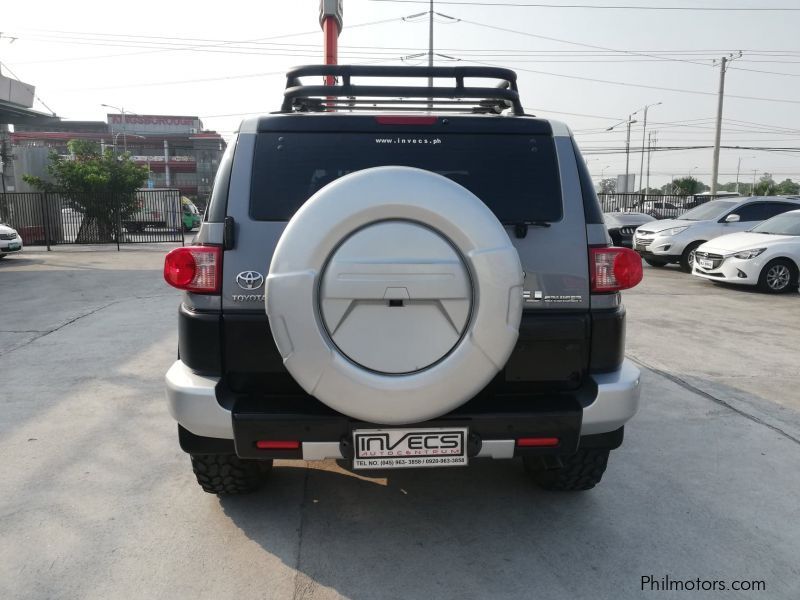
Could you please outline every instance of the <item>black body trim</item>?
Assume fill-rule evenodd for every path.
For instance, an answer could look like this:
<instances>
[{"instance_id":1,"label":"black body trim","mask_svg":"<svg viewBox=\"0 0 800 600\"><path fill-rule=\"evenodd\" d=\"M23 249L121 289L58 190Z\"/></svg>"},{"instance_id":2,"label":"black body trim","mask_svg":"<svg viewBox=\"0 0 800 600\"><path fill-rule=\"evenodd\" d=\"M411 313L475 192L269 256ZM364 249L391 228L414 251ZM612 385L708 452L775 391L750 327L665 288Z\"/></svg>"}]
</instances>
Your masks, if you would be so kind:
<instances>
[{"instance_id":1,"label":"black body trim","mask_svg":"<svg viewBox=\"0 0 800 600\"><path fill-rule=\"evenodd\" d=\"M622 305L614 309L608 310L596 310L591 312L592 326L590 372L595 373L605 373L617 371L621 366L624 359L625 346L626 310Z\"/></svg>"},{"instance_id":2,"label":"black body trim","mask_svg":"<svg viewBox=\"0 0 800 600\"><path fill-rule=\"evenodd\" d=\"M222 331L221 326L221 315L217 313L205 313L193 311L185 305L181 304L178 317L179 353L180 358L189 368L198 373L219 376L222 372L222 355L220 343Z\"/></svg>"},{"instance_id":3,"label":"black body trim","mask_svg":"<svg viewBox=\"0 0 800 600\"><path fill-rule=\"evenodd\" d=\"M559 437L559 446L544 448L517 448L515 456L531 456L539 454L572 454L577 450L582 417L582 403L576 395L558 395L531 397L496 397L493 411L483 411L481 406L472 402L442 417L397 428L468 427L470 432L470 452L474 457L479 451L483 440L525 437ZM343 457L352 458L351 438L353 429L380 429L388 426L359 421L331 411L320 410L316 412L265 410L262 403L268 399L243 398L234 403L232 420L237 455L243 458L302 458L302 449L282 450L263 450L256 447L257 440L294 440L302 442L339 441Z\"/></svg>"},{"instance_id":4,"label":"black body trim","mask_svg":"<svg viewBox=\"0 0 800 600\"><path fill-rule=\"evenodd\" d=\"M230 439L226 439L206 437L195 435L178 424L178 434L180 447L184 452L192 454L235 454L235 448L234 441Z\"/></svg>"},{"instance_id":5,"label":"black body trim","mask_svg":"<svg viewBox=\"0 0 800 600\"><path fill-rule=\"evenodd\" d=\"M624 357L625 309L621 306L614 309L575 312L563 311L523 311L517 344L499 379L507 389L550 390L576 389L589 373L611 372L620 368ZM201 374L225 376L228 386L237 391L249 391L269 388L282 393L301 393L300 389L285 369L282 358L274 343L265 313L205 313L193 311L182 304L179 313L179 349L181 358L188 367Z\"/></svg>"}]
</instances>

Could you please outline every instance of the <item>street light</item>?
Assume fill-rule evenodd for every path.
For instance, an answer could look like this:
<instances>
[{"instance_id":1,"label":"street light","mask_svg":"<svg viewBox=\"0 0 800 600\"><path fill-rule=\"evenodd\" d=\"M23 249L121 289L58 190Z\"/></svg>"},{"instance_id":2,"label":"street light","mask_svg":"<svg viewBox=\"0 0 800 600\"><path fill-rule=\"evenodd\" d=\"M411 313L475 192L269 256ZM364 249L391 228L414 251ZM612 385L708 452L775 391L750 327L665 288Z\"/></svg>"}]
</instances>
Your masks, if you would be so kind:
<instances>
[{"instance_id":1,"label":"street light","mask_svg":"<svg viewBox=\"0 0 800 600\"><path fill-rule=\"evenodd\" d=\"M105 104L101 104L100 106L116 110L121 113L122 117L122 130L123 138L124 152L127 152L127 146L126 123L126 112L124 107L118 107L111 105ZM131 114L135 115L137 113L132 113L128 112L127 114ZM116 151L116 142L115 144L115 153Z\"/></svg>"},{"instance_id":2,"label":"street light","mask_svg":"<svg viewBox=\"0 0 800 600\"><path fill-rule=\"evenodd\" d=\"M736 194L740 193L739 192L739 180L740 170L742 159L741 155L738 159L737 166L736 182L735 189ZM750 155L750 156L743 157L748 159L752 158L757 157L754 155Z\"/></svg>"},{"instance_id":3,"label":"street light","mask_svg":"<svg viewBox=\"0 0 800 600\"><path fill-rule=\"evenodd\" d=\"M627 125L626 150L625 184L625 193L628 193L629 181L629 163L630 141L630 135L631 125L637 122L636 120L631 117L639 112L637 110L629 115L627 119L620 122L607 128L606 131L611 131L623 123Z\"/></svg>"},{"instance_id":4,"label":"street light","mask_svg":"<svg viewBox=\"0 0 800 600\"><path fill-rule=\"evenodd\" d=\"M644 160L644 149L646 132L647 120L647 116L648 108L658 106L662 104L662 102L657 102L657 103L646 105L643 108L644 113L643 116L643 130L641 151L640 168L640 188L642 184L644 171L643 172ZM649 192L649 190L645 190L645 193Z\"/></svg>"},{"instance_id":5,"label":"street light","mask_svg":"<svg viewBox=\"0 0 800 600\"><path fill-rule=\"evenodd\" d=\"M114 152L116 155L117 142L118 136L122 134L124 135L124 141L126 138L124 132L118 132L113 136L112 140ZM131 137L143 139L148 139L144 136L135 134L126 134ZM127 148L126 145L124 151L127 152Z\"/></svg>"}]
</instances>

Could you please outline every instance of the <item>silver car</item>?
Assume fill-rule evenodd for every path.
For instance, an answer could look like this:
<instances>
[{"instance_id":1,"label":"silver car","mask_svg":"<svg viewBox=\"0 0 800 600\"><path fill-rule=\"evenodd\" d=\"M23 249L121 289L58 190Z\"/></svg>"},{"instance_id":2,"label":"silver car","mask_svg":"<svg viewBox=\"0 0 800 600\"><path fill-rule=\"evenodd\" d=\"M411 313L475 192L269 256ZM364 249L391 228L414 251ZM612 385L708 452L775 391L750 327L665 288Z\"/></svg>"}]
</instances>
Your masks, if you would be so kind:
<instances>
[{"instance_id":1,"label":"silver car","mask_svg":"<svg viewBox=\"0 0 800 600\"><path fill-rule=\"evenodd\" d=\"M779 214L800 208L800 196L774 196L768 197L754 196L754 197L714 200L688 211L677 218L660 220L645 224L637 228L634 237L634 248L649 265L659 267L672 263L679 263L684 272L691 272L694 264L694 255L697 247L705 242L722 235L748 230L763 221Z\"/></svg>"}]
</instances>

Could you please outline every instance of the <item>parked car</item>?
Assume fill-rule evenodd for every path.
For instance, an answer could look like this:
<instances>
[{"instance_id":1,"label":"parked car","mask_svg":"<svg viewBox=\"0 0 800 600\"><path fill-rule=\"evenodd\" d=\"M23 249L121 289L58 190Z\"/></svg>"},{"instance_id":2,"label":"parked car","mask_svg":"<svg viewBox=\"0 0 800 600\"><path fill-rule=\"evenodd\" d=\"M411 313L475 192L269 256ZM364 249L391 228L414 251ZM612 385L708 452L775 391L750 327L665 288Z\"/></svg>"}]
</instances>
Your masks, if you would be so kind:
<instances>
[{"instance_id":1,"label":"parked car","mask_svg":"<svg viewBox=\"0 0 800 600\"><path fill-rule=\"evenodd\" d=\"M698 247L695 253L694 275L713 281L744 285L755 285L765 292L782 293L797 290L800 270L800 210L793 210L764 221L747 232L742 232L721 236Z\"/></svg>"},{"instance_id":2,"label":"parked car","mask_svg":"<svg viewBox=\"0 0 800 600\"><path fill-rule=\"evenodd\" d=\"M682 208L672 202L648 200L644 200L639 205L639 210L657 219L664 219L677 217L681 213L685 211Z\"/></svg>"},{"instance_id":3,"label":"parked car","mask_svg":"<svg viewBox=\"0 0 800 600\"><path fill-rule=\"evenodd\" d=\"M655 217L644 213L636 212L610 212L604 214L604 220L613 244L617 246L631 248L633 244L633 235L637 227L655 220Z\"/></svg>"},{"instance_id":4,"label":"parked car","mask_svg":"<svg viewBox=\"0 0 800 600\"><path fill-rule=\"evenodd\" d=\"M671 263L678 263L685 272L692 272L696 248L705 242L725 234L748 230L760 222L777 215L800 207L800 199L795 196L771 196L734 199L711 200L683 214L675 219L660 220L640 226L636 231L634 237L634 248L649 265L659 267Z\"/></svg>"},{"instance_id":5,"label":"parked car","mask_svg":"<svg viewBox=\"0 0 800 600\"><path fill-rule=\"evenodd\" d=\"M641 259L630 249L611 247L591 178L567 125L525 115L512 70L484 67L324 66L297 67L288 73L282 111L244 120L221 162L207 211L194 245L172 250L165 259L164 276L169 284L185 292L179 312L179 358L166 373L166 393L179 436L202 489L215 494L245 493L260 487L273 459L346 460L353 470L463 466L475 457L522 458L536 483L551 490L586 490L600 482L611 450L621 445L624 426L637 412L641 372L624 356L625 314L618 291L636 285L642 276ZM361 99L350 77L362 80L437 77L436 99L427 86L370 85L373 98ZM302 77L317 80L325 74L342 78L339 86L302 85ZM500 79L501 87L462 87L463 79ZM340 102L370 107L371 112L338 112L327 107ZM422 113L395 115L396 97ZM453 98L466 105L463 114L454 113Z\"/></svg>"},{"instance_id":6,"label":"parked car","mask_svg":"<svg viewBox=\"0 0 800 600\"><path fill-rule=\"evenodd\" d=\"M17 231L8 225L0 223L0 259L4 258L9 255L21 252L23 249L23 242Z\"/></svg>"}]
</instances>

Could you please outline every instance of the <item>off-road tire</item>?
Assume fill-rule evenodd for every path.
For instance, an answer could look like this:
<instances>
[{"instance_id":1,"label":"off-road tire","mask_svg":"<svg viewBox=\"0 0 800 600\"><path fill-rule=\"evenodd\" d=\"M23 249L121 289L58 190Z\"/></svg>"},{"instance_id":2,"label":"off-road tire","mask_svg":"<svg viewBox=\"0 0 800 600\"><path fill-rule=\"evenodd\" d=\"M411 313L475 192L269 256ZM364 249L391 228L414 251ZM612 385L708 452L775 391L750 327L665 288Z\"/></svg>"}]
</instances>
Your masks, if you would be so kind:
<instances>
[{"instance_id":1,"label":"off-road tire","mask_svg":"<svg viewBox=\"0 0 800 600\"><path fill-rule=\"evenodd\" d=\"M790 260L782 258L778 258L771 261L765 265L760 274L757 286L761 291L774 294L786 293L798 290L798 271L796 265ZM782 273L788 273L788 278L782 288L775 286L781 284L773 272L773 270L783 268Z\"/></svg>"},{"instance_id":2,"label":"off-road tire","mask_svg":"<svg viewBox=\"0 0 800 600\"><path fill-rule=\"evenodd\" d=\"M703 241L698 241L693 243L686 247L680 259L680 266L683 271L687 273L691 273L693 269L693 258L691 263L690 258L699 246L705 242Z\"/></svg>"},{"instance_id":3,"label":"off-road tire","mask_svg":"<svg viewBox=\"0 0 800 600\"><path fill-rule=\"evenodd\" d=\"M557 491L583 491L591 489L600 482L606 469L610 450L604 449L590 448L579 450L576 454L562 459L563 466L555 469L541 469L541 462L534 457L524 459L525 466L535 483L543 489Z\"/></svg>"},{"instance_id":4,"label":"off-road tire","mask_svg":"<svg viewBox=\"0 0 800 600\"><path fill-rule=\"evenodd\" d=\"M649 265L653 267L665 267L668 263L668 262L656 259L644 258L644 261Z\"/></svg>"},{"instance_id":5,"label":"off-road tire","mask_svg":"<svg viewBox=\"0 0 800 600\"><path fill-rule=\"evenodd\" d=\"M259 489L272 466L272 460L244 460L235 455L216 455L190 454L191 463L198 483L205 492L220 495L233 495L250 493Z\"/></svg>"}]
</instances>

